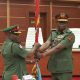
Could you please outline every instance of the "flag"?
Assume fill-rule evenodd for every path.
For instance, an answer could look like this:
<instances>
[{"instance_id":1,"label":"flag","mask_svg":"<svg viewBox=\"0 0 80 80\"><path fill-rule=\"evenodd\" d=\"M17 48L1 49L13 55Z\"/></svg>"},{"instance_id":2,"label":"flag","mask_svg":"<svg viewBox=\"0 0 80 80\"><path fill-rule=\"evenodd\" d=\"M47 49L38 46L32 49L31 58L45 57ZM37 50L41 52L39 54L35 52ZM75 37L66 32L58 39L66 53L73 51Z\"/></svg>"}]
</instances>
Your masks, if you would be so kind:
<instances>
[{"instance_id":1,"label":"flag","mask_svg":"<svg viewBox=\"0 0 80 80\"><path fill-rule=\"evenodd\" d=\"M33 67L32 72L32 73L36 78L36 80L42 80L41 72L37 61Z\"/></svg>"},{"instance_id":2,"label":"flag","mask_svg":"<svg viewBox=\"0 0 80 80\"><path fill-rule=\"evenodd\" d=\"M36 63L37 73L37 80L42 80L40 69L38 63Z\"/></svg>"},{"instance_id":3,"label":"flag","mask_svg":"<svg viewBox=\"0 0 80 80\"><path fill-rule=\"evenodd\" d=\"M35 0L36 5L35 16L35 43L38 43L39 31L39 27L40 19L40 15L39 6L40 0ZM38 63L38 62L37 60L33 67L32 72L32 74L34 74L36 78L36 80L42 80L40 69Z\"/></svg>"},{"instance_id":4,"label":"flag","mask_svg":"<svg viewBox=\"0 0 80 80\"><path fill-rule=\"evenodd\" d=\"M36 76L35 77L36 79L37 75L37 71L38 73L36 66L36 65L35 63L32 69L32 75Z\"/></svg>"},{"instance_id":5,"label":"flag","mask_svg":"<svg viewBox=\"0 0 80 80\"><path fill-rule=\"evenodd\" d=\"M39 15L40 11L39 6L40 0L35 0L36 7L35 12L35 42L38 43L39 31L39 27L40 17L40 13Z\"/></svg>"}]
</instances>

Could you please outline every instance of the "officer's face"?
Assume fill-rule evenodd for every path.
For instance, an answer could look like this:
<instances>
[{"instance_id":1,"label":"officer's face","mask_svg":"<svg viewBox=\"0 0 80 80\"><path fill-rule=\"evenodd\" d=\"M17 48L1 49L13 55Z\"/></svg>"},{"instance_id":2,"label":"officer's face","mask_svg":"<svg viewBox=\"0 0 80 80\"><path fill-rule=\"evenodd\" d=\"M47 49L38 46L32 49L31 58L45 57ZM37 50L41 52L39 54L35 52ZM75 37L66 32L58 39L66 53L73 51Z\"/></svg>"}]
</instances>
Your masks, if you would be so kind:
<instances>
[{"instance_id":1,"label":"officer's face","mask_svg":"<svg viewBox=\"0 0 80 80\"><path fill-rule=\"evenodd\" d=\"M57 29L62 32L63 31L67 28L67 22L57 22Z\"/></svg>"},{"instance_id":2,"label":"officer's face","mask_svg":"<svg viewBox=\"0 0 80 80\"><path fill-rule=\"evenodd\" d=\"M19 41L20 39L19 35L11 34L10 37L13 41L19 42L21 41Z\"/></svg>"}]
</instances>

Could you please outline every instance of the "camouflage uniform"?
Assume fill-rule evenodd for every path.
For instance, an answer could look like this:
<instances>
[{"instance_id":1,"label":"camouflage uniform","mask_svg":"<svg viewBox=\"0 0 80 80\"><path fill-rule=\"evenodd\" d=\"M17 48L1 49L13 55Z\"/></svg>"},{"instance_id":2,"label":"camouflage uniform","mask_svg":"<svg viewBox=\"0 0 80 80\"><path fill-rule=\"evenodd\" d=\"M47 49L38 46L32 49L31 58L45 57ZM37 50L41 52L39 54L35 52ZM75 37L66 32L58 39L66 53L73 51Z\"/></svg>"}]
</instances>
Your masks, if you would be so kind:
<instances>
[{"instance_id":1,"label":"camouflage uniform","mask_svg":"<svg viewBox=\"0 0 80 80\"><path fill-rule=\"evenodd\" d=\"M25 59L28 54L28 51L27 51L17 42L13 40L9 39L7 39L4 43L2 49L2 53L4 60L4 67L5 65L3 74L2 79L3 80L12 80L12 75L18 75L19 79L21 79L23 75L28 74L26 68L26 64ZM17 26L12 26L3 30L5 32L10 32L8 33L13 34L17 35L21 32L18 32Z\"/></svg>"},{"instance_id":2,"label":"camouflage uniform","mask_svg":"<svg viewBox=\"0 0 80 80\"><path fill-rule=\"evenodd\" d=\"M72 77L73 66L72 57L72 46L75 40L74 35L71 31L67 29L67 30L64 31L64 34L61 34L57 31L52 32L52 35L51 33L52 37L51 35L48 40L50 40L51 41L52 39L52 45L50 46L54 47L60 43L61 44L67 47L58 53L53 53L50 58L48 62L48 70L52 73L53 77L54 78L55 78L55 79L53 79L51 80L68 80L70 79L67 79L69 75L69 78ZM62 78L60 79L56 79L56 78L56 76L57 74L58 78Z\"/></svg>"},{"instance_id":3,"label":"camouflage uniform","mask_svg":"<svg viewBox=\"0 0 80 80\"><path fill-rule=\"evenodd\" d=\"M72 78L73 65L72 56L72 47L75 40L75 37L73 33L68 28L68 18L67 14L63 13L61 13L55 16L55 18L57 23L57 27L55 31L52 31L52 32L48 39L42 46L40 49L40 51L44 51L44 53L40 55L45 56L50 56L47 67L50 72L51 72L52 76L52 80L71 80ZM51 48L49 48L50 46L51 44ZM49 50L46 50L47 49Z\"/></svg>"}]
</instances>

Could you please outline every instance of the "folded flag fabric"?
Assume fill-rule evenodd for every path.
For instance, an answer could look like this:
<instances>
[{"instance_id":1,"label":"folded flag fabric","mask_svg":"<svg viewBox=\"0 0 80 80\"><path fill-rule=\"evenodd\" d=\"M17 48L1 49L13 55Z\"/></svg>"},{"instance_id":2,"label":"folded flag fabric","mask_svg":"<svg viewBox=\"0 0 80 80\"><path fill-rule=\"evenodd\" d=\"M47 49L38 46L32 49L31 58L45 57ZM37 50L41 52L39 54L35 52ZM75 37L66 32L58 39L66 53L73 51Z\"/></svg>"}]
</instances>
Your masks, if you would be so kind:
<instances>
[{"instance_id":1,"label":"folded flag fabric","mask_svg":"<svg viewBox=\"0 0 80 80\"><path fill-rule=\"evenodd\" d=\"M37 80L42 80L41 73L38 63L36 63L37 71L38 71L37 74Z\"/></svg>"},{"instance_id":2,"label":"folded flag fabric","mask_svg":"<svg viewBox=\"0 0 80 80\"><path fill-rule=\"evenodd\" d=\"M33 67L32 72L32 74L34 74L36 78L36 80L42 80L41 72L37 61Z\"/></svg>"}]
</instances>

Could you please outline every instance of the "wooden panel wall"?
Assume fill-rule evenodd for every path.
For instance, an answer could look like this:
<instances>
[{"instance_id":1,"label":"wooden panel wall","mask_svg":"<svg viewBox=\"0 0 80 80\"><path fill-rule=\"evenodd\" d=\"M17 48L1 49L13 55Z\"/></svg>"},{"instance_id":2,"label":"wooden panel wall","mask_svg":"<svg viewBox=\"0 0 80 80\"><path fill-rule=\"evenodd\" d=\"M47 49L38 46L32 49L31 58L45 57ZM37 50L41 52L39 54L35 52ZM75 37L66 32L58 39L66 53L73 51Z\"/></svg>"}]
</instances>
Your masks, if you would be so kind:
<instances>
[{"instance_id":1,"label":"wooden panel wall","mask_svg":"<svg viewBox=\"0 0 80 80\"><path fill-rule=\"evenodd\" d=\"M7 10L6 7L7 6L3 3L4 4L0 4L0 46L2 44L5 39L4 33L2 31L5 27L7 24L7 23L6 10Z\"/></svg>"},{"instance_id":2,"label":"wooden panel wall","mask_svg":"<svg viewBox=\"0 0 80 80\"><path fill-rule=\"evenodd\" d=\"M73 63L74 65L73 76L80 76L80 52L73 52ZM41 72L43 76L50 76L50 74L48 70L47 69L47 64L49 57L47 57L45 58L40 60L39 64ZM4 63L3 58L0 53L0 77L2 75L4 67ZM27 68L29 73L31 73L31 71L33 67L34 64L27 64Z\"/></svg>"},{"instance_id":3,"label":"wooden panel wall","mask_svg":"<svg viewBox=\"0 0 80 80\"><path fill-rule=\"evenodd\" d=\"M43 32L43 37L46 36L45 38L45 42L47 38L50 33L50 25L51 21L50 23L51 19L50 21L51 18L49 17L52 17L52 24L52 28L55 28L56 26L55 20L54 18L57 13L62 12L66 12L69 16L69 26L72 27L78 27L79 29L80 25L80 8L78 6L72 5L71 6L67 4L67 7L66 5L54 4L53 2L52 9L52 16L50 14L50 6L49 2L41 2L40 5L40 13L46 13L46 18L43 18L44 24L43 23L44 28L43 28L45 32ZM35 11L35 5L33 1L34 0L10 0L10 25L12 25L16 24L20 26L20 30L22 31L21 37L20 35L22 43L25 44L27 32L27 30L30 24L29 25L30 16L29 18L29 13L32 12L34 13ZM3 32L2 31L3 29L7 27L7 4L6 0L2 0L4 1L0 2L0 36L1 34L0 39L0 45L2 46L3 41L5 40L5 36ZM78 53L74 52L76 53L73 52L74 62L74 75L80 75L80 66L79 61L80 61L79 57L80 55L78 51ZM43 75L50 75L50 74L47 70L47 62L49 57L48 57L44 59L41 59L40 63L41 71ZM3 70L4 64L2 56L0 56L0 62L1 60L0 69L0 75L1 75ZM28 67L29 72L31 72L32 66L34 66L29 64L27 67ZM46 32L45 30L46 28Z\"/></svg>"},{"instance_id":4,"label":"wooden panel wall","mask_svg":"<svg viewBox=\"0 0 80 80\"><path fill-rule=\"evenodd\" d=\"M4 61L0 52L0 76L1 78L4 68Z\"/></svg>"},{"instance_id":5,"label":"wooden panel wall","mask_svg":"<svg viewBox=\"0 0 80 80\"><path fill-rule=\"evenodd\" d=\"M73 74L76 75L80 76L80 61L79 63L80 60L79 55L80 57L80 52L73 52L73 61L74 67Z\"/></svg>"},{"instance_id":6,"label":"wooden panel wall","mask_svg":"<svg viewBox=\"0 0 80 80\"><path fill-rule=\"evenodd\" d=\"M78 52L74 51L72 57L73 55L73 61L74 67L73 72L73 76L80 76L80 61L79 63L80 59L80 52ZM42 75L45 76L50 76L50 74L48 70L47 69L47 64L49 57L47 57L45 58L40 60L39 64L41 71ZM31 73L31 68L32 70L33 65L27 65L27 67L30 73Z\"/></svg>"},{"instance_id":7,"label":"wooden panel wall","mask_svg":"<svg viewBox=\"0 0 80 80\"><path fill-rule=\"evenodd\" d=\"M73 27L72 28L76 27L80 28L80 14L79 16L80 12L80 8L76 6L60 6L56 5L56 7L54 4L53 9L53 26L56 26L55 20L54 19L55 15L59 13L60 12L64 12L68 14L69 18L69 27Z\"/></svg>"}]
</instances>

